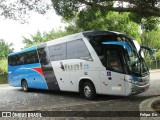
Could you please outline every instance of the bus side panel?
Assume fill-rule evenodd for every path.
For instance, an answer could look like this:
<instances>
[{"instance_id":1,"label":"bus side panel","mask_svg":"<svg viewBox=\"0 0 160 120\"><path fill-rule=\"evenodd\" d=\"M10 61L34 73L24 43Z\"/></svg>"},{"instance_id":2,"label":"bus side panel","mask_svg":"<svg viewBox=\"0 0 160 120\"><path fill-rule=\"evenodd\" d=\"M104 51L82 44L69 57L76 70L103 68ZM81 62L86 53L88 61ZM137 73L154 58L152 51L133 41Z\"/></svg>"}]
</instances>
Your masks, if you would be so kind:
<instances>
[{"instance_id":1,"label":"bus side panel","mask_svg":"<svg viewBox=\"0 0 160 120\"><path fill-rule=\"evenodd\" d=\"M58 83L59 86L61 91L69 91L78 92L79 90L79 84L80 80L91 80L94 85L98 94L100 93L100 83L99 72L100 71L96 70L95 63L91 61L82 60L78 59L68 59L70 60L53 61L52 60L52 65L57 79ZM63 70L61 66L64 66L64 68Z\"/></svg>"},{"instance_id":2,"label":"bus side panel","mask_svg":"<svg viewBox=\"0 0 160 120\"><path fill-rule=\"evenodd\" d=\"M100 71L87 71L87 70L84 72L85 71L77 72L76 76L79 81L78 81L80 84L80 80L86 80L86 79L91 81L93 83L96 90L97 95L98 94L101 94L100 85L99 72ZM88 75L84 76L85 73L88 73ZM80 87L82 87L81 85Z\"/></svg>"},{"instance_id":3,"label":"bus side panel","mask_svg":"<svg viewBox=\"0 0 160 120\"><path fill-rule=\"evenodd\" d=\"M38 63L34 64L23 65L15 66L8 66L9 75L8 80L9 80L9 84L12 86L19 87L21 87L21 80L24 79L26 80L29 87L30 88L48 89L47 85L42 73L41 73L36 69L41 69L40 64Z\"/></svg>"}]
</instances>

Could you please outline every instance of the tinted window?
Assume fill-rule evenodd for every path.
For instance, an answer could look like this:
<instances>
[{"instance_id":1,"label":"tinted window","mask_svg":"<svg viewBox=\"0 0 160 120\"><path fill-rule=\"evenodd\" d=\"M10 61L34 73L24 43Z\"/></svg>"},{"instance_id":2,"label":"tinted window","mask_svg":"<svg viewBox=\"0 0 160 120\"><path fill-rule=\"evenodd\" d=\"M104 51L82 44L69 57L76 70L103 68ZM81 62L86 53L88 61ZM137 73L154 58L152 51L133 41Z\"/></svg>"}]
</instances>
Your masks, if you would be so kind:
<instances>
[{"instance_id":1,"label":"tinted window","mask_svg":"<svg viewBox=\"0 0 160 120\"><path fill-rule=\"evenodd\" d=\"M38 63L39 61L38 60L37 51L35 50L36 51L31 51L27 53L24 54L24 56L21 56L25 58L21 58L24 59L24 62L22 63L27 64Z\"/></svg>"},{"instance_id":2,"label":"tinted window","mask_svg":"<svg viewBox=\"0 0 160 120\"><path fill-rule=\"evenodd\" d=\"M106 65L107 69L112 70L118 72L123 72L122 66L120 58L118 51L119 50L110 49L106 51L107 56L106 54L107 63L107 67Z\"/></svg>"},{"instance_id":3,"label":"tinted window","mask_svg":"<svg viewBox=\"0 0 160 120\"><path fill-rule=\"evenodd\" d=\"M37 51L35 50L33 51L31 51L19 54L11 56L8 57L8 64L12 66L20 65L29 64L38 63L39 61L38 60Z\"/></svg>"},{"instance_id":4,"label":"tinted window","mask_svg":"<svg viewBox=\"0 0 160 120\"><path fill-rule=\"evenodd\" d=\"M8 64L12 66L17 65L17 59L16 55L12 56L9 56L8 59Z\"/></svg>"},{"instance_id":5,"label":"tinted window","mask_svg":"<svg viewBox=\"0 0 160 120\"><path fill-rule=\"evenodd\" d=\"M67 42L67 59L80 59L91 60L91 57L89 52L85 44L82 40L74 40L76 41Z\"/></svg>"},{"instance_id":6,"label":"tinted window","mask_svg":"<svg viewBox=\"0 0 160 120\"><path fill-rule=\"evenodd\" d=\"M63 43L61 44L49 46L50 57L52 61L62 60L66 59L66 43Z\"/></svg>"},{"instance_id":7,"label":"tinted window","mask_svg":"<svg viewBox=\"0 0 160 120\"><path fill-rule=\"evenodd\" d=\"M98 56L102 56L103 54L103 47L102 42L103 42L118 41L115 35L111 34L113 35L103 35L91 36L87 39L89 39L89 41L94 49L98 55Z\"/></svg>"},{"instance_id":8,"label":"tinted window","mask_svg":"<svg viewBox=\"0 0 160 120\"><path fill-rule=\"evenodd\" d=\"M38 48L38 53L40 62L43 64L48 64L49 60L47 56L47 52L45 47L41 48Z\"/></svg>"}]
</instances>

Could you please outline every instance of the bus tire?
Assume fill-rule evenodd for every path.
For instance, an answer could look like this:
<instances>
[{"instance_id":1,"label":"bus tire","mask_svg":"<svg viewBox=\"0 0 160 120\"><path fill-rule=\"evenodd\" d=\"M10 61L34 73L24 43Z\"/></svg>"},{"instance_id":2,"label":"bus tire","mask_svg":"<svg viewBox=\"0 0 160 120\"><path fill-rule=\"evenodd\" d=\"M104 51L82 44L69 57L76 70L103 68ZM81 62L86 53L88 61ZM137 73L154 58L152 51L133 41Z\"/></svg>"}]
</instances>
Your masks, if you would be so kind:
<instances>
[{"instance_id":1,"label":"bus tire","mask_svg":"<svg viewBox=\"0 0 160 120\"><path fill-rule=\"evenodd\" d=\"M30 91L29 90L28 85L26 80L22 80L21 86L22 84L22 90L26 92Z\"/></svg>"},{"instance_id":2,"label":"bus tire","mask_svg":"<svg viewBox=\"0 0 160 120\"><path fill-rule=\"evenodd\" d=\"M93 83L87 81L87 83L86 81L83 85L83 90L82 88L83 95L86 99L91 100L95 99L96 97L96 91L94 86Z\"/></svg>"}]
</instances>

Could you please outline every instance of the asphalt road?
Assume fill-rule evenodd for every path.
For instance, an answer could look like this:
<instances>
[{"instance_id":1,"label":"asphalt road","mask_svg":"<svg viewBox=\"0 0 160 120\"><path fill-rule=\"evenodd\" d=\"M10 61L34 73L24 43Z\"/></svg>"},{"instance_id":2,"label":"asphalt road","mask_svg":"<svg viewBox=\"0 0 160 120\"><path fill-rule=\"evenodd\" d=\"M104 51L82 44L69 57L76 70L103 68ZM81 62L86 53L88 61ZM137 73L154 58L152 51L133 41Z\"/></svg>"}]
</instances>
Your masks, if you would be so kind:
<instances>
[{"instance_id":1,"label":"asphalt road","mask_svg":"<svg viewBox=\"0 0 160 120\"><path fill-rule=\"evenodd\" d=\"M151 82L150 80L151 85L148 91L145 92L135 96L125 97L112 96L104 95L99 95L97 99L93 101L89 101L80 97L78 93L64 92L47 91L39 90L33 90L30 92L26 93L21 90L21 88L17 88L9 86L0 86L0 111L60 111L58 110L65 111L139 111L139 104L143 101L150 98L158 96L160 96L160 71L158 72L152 72L151 75ZM126 118L115 117L112 117L108 118L104 118L102 119L117 120L122 120L120 119L127 120L139 120L139 118L135 117L130 118L124 117ZM74 117L74 118L66 118L68 119L98 119L98 120L103 118L91 117L88 118L84 117L78 118ZM49 119L58 119L56 118L46 118Z\"/></svg>"}]
</instances>

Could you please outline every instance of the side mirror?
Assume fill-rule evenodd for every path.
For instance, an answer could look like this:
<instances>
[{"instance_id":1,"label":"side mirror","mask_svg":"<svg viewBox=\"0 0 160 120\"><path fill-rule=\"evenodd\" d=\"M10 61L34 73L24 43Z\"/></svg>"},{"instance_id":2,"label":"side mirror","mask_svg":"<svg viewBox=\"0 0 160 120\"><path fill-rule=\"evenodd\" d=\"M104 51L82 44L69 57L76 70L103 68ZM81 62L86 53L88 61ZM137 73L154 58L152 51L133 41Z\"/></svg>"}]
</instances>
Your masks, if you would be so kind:
<instances>
[{"instance_id":1,"label":"side mirror","mask_svg":"<svg viewBox=\"0 0 160 120\"><path fill-rule=\"evenodd\" d=\"M146 46L140 46L140 54L142 58L144 58L144 54L142 50L143 49L147 50L149 53L151 58L153 58L153 50L150 48Z\"/></svg>"}]
</instances>

